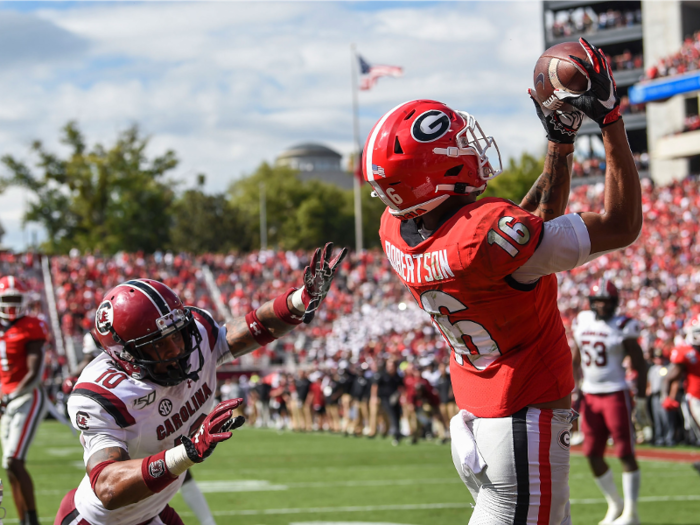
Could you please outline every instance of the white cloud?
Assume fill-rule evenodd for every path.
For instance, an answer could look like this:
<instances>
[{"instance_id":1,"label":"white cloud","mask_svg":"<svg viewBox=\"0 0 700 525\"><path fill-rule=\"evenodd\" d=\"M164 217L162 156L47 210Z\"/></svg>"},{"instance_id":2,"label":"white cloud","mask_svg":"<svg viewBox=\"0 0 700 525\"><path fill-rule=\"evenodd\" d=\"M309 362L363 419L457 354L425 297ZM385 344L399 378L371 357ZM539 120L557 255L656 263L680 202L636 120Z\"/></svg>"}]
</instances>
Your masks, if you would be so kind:
<instances>
[{"instance_id":1,"label":"white cloud","mask_svg":"<svg viewBox=\"0 0 700 525\"><path fill-rule=\"evenodd\" d=\"M434 98L475 114L487 131L496 136L505 159L526 150L540 152L545 138L525 91L531 82L532 68L542 48L540 2L456 2L425 4L302 2L236 2L226 3L94 3L66 9L45 9L20 15L0 10L0 18L19 15L28 27L44 27L35 36L39 50L53 45L53 52L38 60L35 53L17 61L0 78L3 103L0 107L0 155L8 153L24 158L31 141L39 137L51 149L59 148L58 131L69 120L76 119L91 142L111 143L118 131L137 121L152 138L150 149L155 154L173 148L181 160L176 174L191 186L197 173L205 172L209 191L221 191L234 179L252 171L263 161L272 162L281 151L297 142L320 141L347 155L353 150L350 80L350 42L370 62L404 66L404 78L382 78L373 90L360 93L361 131L365 135L384 111L412 98ZM0 195L0 210L4 209L10 196ZM0 219L9 231L10 218L0 214Z\"/></svg>"}]
</instances>

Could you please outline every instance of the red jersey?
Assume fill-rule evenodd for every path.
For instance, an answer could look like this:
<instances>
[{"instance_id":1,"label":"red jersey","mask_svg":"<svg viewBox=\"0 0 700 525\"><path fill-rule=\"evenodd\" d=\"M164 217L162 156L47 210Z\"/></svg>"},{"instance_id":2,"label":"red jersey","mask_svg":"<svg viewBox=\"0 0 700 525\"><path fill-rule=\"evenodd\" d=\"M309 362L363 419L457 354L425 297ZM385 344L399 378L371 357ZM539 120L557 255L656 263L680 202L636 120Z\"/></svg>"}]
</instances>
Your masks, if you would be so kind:
<instances>
[{"instance_id":1,"label":"red jersey","mask_svg":"<svg viewBox=\"0 0 700 525\"><path fill-rule=\"evenodd\" d=\"M553 401L568 395L574 388L571 353L557 304L557 281L554 275L544 276L531 286L519 283L509 276L529 259L538 245L543 229L543 221L509 201L495 198L485 198L460 209L425 240L418 234L414 221L400 221L384 211L379 232L383 248L392 266L423 310L430 314L434 323L452 349L450 361L451 378L457 405L479 417L506 417L531 404Z\"/></svg>"},{"instance_id":2,"label":"red jersey","mask_svg":"<svg viewBox=\"0 0 700 525\"><path fill-rule=\"evenodd\" d=\"M672 363L684 366L686 371L687 384L686 387L686 392L696 398L700 399L700 353L695 347L688 345L683 345L673 349L670 359Z\"/></svg>"},{"instance_id":3,"label":"red jersey","mask_svg":"<svg viewBox=\"0 0 700 525\"><path fill-rule=\"evenodd\" d=\"M37 340L46 341L48 337L48 330L44 321L32 316L23 316L7 327L0 323L0 380L3 394L11 394L15 389L18 383L25 377L28 372L25 347L27 342Z\"/></svg>"}]
</instances>

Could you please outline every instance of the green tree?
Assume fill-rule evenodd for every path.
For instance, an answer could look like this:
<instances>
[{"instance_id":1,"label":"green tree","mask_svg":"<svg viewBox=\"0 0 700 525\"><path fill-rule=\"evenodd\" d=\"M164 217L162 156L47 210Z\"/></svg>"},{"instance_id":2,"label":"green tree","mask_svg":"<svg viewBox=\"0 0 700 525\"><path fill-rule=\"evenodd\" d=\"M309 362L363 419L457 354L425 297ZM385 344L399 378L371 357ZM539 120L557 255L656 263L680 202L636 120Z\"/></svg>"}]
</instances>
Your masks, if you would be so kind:
<instances>
[{"instance_id":1,"label":"green tree","mask_svg":"<svg viewBox=\"0 0 700 525\"><path fill-rule=\"evenodd\" d=\"M544 165L544 159L535 157L527 153L523 153L519 161L511 158L504 172L488 184L487 188L483 195L487 197L499 197L509 199L518 204L520 203L542 172Z\"/></svg>"},{"instance_id":2,"label":"green tree","mask_svg":"<svg viewBox=\"0 0 700 525\"><path fill-rule=\"evenodd\" d=\"M244 223L236 209L232 207L225 193L208 195L198 188L185 191L174 203L172 207L172 224L170 232L170 249L177 251L183 251L197 254L223 252L235 249L246 251L253 249L249 226Z\"/></svg>"},{"instance_id":3,"label":"green tree","mask_svg":"<svg viewBox=\"0 0 700 525\"><path fill-rule=\"evenodd\" d=\"M165 174L177 166L175 152L169 151L152 159L146 157L147 138L142 137L136 125L120 133L115 144L108 149L97 143L89 151L85 139L75 122L69 122L62 130L61 142L71 149L65 159L46 150L40 141L33 142L32 151L39 158L35 166L42 172L37 175L24 163L7 154L1 160L11 175L0 180L0 187L4 184L22 186L34 193L35 198L24 215L24 221L42 223L49 237L42 247L49 253L65 253L74 247L84 251L99 250L110 254L120 250L152 252L167 246L170 227L169 208L175 197L173 187L175 183L165 178Z\"/></svg>"}]
</instances>

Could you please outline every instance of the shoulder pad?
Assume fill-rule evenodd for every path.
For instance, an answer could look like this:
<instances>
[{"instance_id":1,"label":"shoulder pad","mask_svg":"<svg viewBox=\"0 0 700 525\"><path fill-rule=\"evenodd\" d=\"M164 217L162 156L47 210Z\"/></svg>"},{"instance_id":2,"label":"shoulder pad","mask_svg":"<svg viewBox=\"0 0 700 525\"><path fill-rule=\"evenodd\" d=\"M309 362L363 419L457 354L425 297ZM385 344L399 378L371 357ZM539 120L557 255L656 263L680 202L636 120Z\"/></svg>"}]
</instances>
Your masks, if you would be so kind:
<instances>
[{"instance_id":1,"label":"shoulder pad","mask_svg":"<svg viewBox=\"0 0 700 525\"><path fill-rule=\"evenodd\" d=\"M217 342L219 334L219 325L214 320L210 313L205 310L195 307L188 307L195 319L203 325L207 332L210 350L213 350Z\"/></svg>"},{"instance_id":2,"label":"shoulder pad","mask_svg":"<svg viewBox=\"0 0 700 525\"><path fill-rule=\"evenodd\" d=\"M114 420L119 427L124 428L134 425L136 422L129 412L125 403L111 391L99 385L89 382L79 382L73 389L71 396L82 396L90 399L102 407Z\"/></svg>"},{"instance_id":3,"label":"shoulder pad","mask_svg":"<svg viewBox=\"0 0 700 525\"><path fill-rule=\"evenodd\" d=\"M629 322L633 320L632 318L622 315L624 316L617 316L614 318L614 322L617 327L618 328L622 330L623 329L627 326Z\"/></svg>"}]
</instances>

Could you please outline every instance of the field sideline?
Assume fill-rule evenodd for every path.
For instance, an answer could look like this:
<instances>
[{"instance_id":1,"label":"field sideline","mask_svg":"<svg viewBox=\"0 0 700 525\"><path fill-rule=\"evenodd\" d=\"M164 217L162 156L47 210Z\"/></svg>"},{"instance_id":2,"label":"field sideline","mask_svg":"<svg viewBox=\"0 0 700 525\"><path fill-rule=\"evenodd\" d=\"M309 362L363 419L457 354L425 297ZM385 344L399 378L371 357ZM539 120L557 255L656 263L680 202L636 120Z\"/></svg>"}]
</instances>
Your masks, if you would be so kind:
<instances>
[{"instance_id":1,"label":"field sideline","mask_svg":"<svg viewBox=\"0 0 700 525\"><path fill-rule=\"evenodd\" d=\"M338 435L281 433L243 427L231 440L220 445L210 459L193 470L219 524L254 525L319 524L323 523L442 524L465 525L471 512L471 498L454 471L448 446L429 443L392 447L388 439L344 438ZM34 479L39 512L43 525L50 524L64 494L79 483L83 475L82 448L67 428L54 421L46 421L41 426L29 454L28 467ZM688 464L643 460L640 516L644 525L700 524L700 476ZM580 525L597 524L604 514L606 506L590 475L584 457L572 456L571 484L573 522ZM6 524L18 523L8 483L4 477L5 498L2 504L7 510ZM178 493L172 503L188 525L197 522ZM619 466L614 459L611 463L617 475L620 490Z\"/></svg>"}]
</instances>

